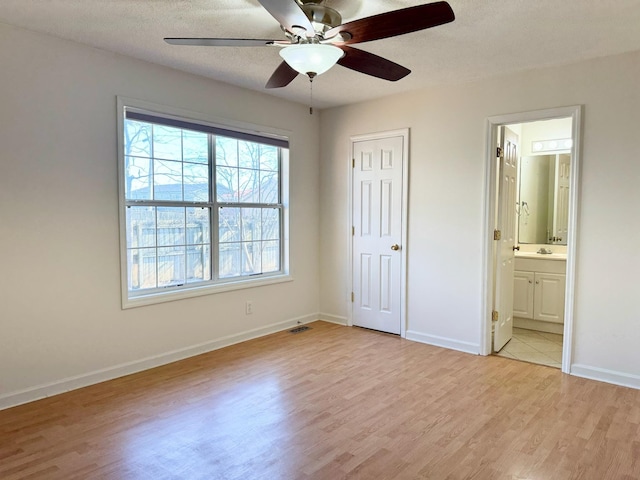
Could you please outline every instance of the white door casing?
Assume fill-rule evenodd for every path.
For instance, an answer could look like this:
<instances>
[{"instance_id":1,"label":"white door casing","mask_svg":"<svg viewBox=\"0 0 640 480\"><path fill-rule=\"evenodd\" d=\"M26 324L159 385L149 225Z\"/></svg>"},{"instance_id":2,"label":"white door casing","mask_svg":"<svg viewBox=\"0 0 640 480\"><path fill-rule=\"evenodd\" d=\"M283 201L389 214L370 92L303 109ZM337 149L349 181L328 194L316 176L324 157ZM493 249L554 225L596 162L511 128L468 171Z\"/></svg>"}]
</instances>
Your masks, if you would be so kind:
<instances>
[{"instance_id":1,"label":"white door casing","mask_svg":"<svg viewBox=\"0 0 640 480\"><path fill-rule=\"evenodd\" d=\"M501 233L498 242L496 259L498 263L496 269L496 288L495 309L499 314L494 326L494 351L500 351L511 338L513 329L513 302L514 248L516 244L516 198L518 158L519 152L517 135L508 128L503 126L501 130L500 142L501 156L499 164L499 183L497 228Z\"/></svg>"},{"instance_id":2,"label":"white door casing","mask_svg":"<svg viewBox=\"0 0 640 480\"><path fill-rule=\"evenodd\" d=\"M485 227L483 234L484 241L483 274L485 279L480 320L481 341L479 354L486 355L492 354L492 344L491 313L494 304L496 277L493 232L496 227L497 172L495 154L499 127L506 125L570 117L572 121L572 144L569 176L570 180L568 222L567 234L566 295L564 307L564 332L562 367L563 373L571 373L575 299L575 289L577 245L575 232L577 231L578 207L582 136L582 122L583 106L576 105L549 109L492 116L487 118L487 137L485 159L485 207L484 211Z\"/></svg>"},{"instance_id":3,"label":"white door casing","mask_svg":"<svg viewBox=\"0 0 640 480\"><path fill-rule=\"evenodd\" d=\"M396 133L395 135L385 134L352 138L352 269L352 324L394 334L404 334L404 310L405 240L406 220L404 216L406 197L404 175L408 135Z\"/></svg>"}]
</instances>

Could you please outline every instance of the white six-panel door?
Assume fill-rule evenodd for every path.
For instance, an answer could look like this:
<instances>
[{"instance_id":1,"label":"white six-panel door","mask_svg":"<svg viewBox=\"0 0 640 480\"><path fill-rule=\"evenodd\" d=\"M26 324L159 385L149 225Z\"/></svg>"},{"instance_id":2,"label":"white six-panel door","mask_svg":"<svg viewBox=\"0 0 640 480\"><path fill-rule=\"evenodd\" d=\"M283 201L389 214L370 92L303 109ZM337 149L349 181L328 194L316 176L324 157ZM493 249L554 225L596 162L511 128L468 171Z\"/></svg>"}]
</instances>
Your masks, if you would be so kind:
<instances>
[{"instance_id":1,"label":"white six-panel door","mask_svg":"<svg viewBox=\"0 0 640 480\"><path fill-rule=\"evenodd\" d=\"M352 321L354 325L396 334L401 334L402 262L402 251L403 159L405 136L392 137L358 141L353 142L353 153L352 219L353 223L352 236L352 272L353 298Z\"/></svg>"},{"instance_id":2,"label":"white six-panel door","mask_svg":"<svg viewBox=\"0 0 640 480\"><path fill-rule=\"evenodd\" d=\"M501 127L501 146L502 156L500 160L499 175L500 180L499 185L498 215L497 224L501 234L497 247L496 284L496 291L495 306L498 313L498 318L494 325L494 351L499 351L511 339L513 330L513 298L514 276L514 248L516 244L515 216L517 171L519 151L517 135L506 127Z\"/></svg>"}]
</instances>

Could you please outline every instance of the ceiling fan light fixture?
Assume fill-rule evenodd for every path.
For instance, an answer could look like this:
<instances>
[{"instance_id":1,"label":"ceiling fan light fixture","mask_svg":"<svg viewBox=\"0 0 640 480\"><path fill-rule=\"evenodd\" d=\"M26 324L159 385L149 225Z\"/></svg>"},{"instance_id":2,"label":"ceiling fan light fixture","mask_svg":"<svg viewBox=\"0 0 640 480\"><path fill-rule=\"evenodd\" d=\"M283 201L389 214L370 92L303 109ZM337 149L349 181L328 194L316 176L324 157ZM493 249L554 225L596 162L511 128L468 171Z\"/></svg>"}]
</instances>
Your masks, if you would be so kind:
<instances>
[{"instance_id":1,"label":"ceiling fan light fixture","mask_svg":"<svg viewBox=\"0 0 640 480\"><path fill-rule=\"evenodd\" d=\"M339 48L335 46L326 44L298 44L285 47L279 53L289 66L298 72L307 75L312 74L319 75L327 71L336 64L339 59L343 56L343 51Z\"/></svg>"}]
</instances>

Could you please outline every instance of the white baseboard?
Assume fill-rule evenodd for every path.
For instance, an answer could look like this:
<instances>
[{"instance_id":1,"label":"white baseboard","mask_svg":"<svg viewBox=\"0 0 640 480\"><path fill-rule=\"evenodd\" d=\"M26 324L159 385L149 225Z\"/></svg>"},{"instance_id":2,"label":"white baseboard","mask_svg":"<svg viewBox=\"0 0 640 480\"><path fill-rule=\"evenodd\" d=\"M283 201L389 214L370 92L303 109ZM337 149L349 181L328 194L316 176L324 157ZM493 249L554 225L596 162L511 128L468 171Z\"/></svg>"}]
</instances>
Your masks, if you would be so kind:
<instances>
[{"instance_id":1,"label":"white baseboard","mask_svg":"<svg viewBox=\"0 0 640 480\"><path fill-rule=\"evenodd\" d=\"M0 395L0 410L4 409L127 375L170 363L259 337L294 327L300 323L304 324L319 320L342 325L348 325L348 318L322 313L307 315L277 323L185 348L95 371L27 389ZM640 376L583 365L573 364L570 370L571 375L636 389L640 389ZM472 354L479 354L479 345L439 336L429 335L414 331L407 330L405 338L409 340Z\"/></svg>"},{"instance_id":2,"label":"white baseboard","mask_svg":"<svg viewBox=\"0 0 640 480\"><path fill-rule=\"evenodd\" d=\"M570 374L587 379L595 380L612 384L636 389L640 389L640 376L626 373L609 370L585 365L573 364L570 368Z\"/></svg>"},{"instance_id":3,"label":"white baseboard","mask_svg":"<svg viewBox=\"0 0 640 480\"><path fill-rule=\"evenodd\" d=\"M408 330L405 336L406 339L435 346L451 349L467 353L479 355L480 350L480 346L477 344L467 342L463 342L455 339L424 334L416 331Z\"/></svg>"},{"instance_id":4,"label":"white baseboard","mask_svg":"<svg viewBox=\"0 0 640 480\"><path fill-rule=\"evenodd\" d=\"M325 313L321 313L318 315L318 319L327 322L345 326L348 326L348 318Z\"/></svg>"},{"instance_id":5,"label":"white baseboard","mask_svg":"<svg viewBox=\"0 0 640 480\"><path fill-rule=\"evenodd\" d=\"M245 341L292 328L299 324L304 324L318 320L320 316L316 314L311 314L261 327L207 342L122 364L45 384L23 390L0 395L0 410L48 397L138 372L170 363L225 347Z\"/></svg>"}]
</instances>

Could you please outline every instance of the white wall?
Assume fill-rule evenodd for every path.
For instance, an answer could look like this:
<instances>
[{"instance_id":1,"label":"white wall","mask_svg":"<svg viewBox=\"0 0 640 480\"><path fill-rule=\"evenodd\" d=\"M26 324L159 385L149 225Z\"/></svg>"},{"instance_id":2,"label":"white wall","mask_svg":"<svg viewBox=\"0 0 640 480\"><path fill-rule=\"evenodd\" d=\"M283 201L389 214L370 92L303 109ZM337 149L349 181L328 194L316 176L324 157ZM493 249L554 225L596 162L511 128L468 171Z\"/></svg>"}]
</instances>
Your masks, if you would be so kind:
<instances>
[{"instance_id":1,"label":"white wall","mask_svg":"<svg viewBox=\"0 0 640 480\"><path fill-rule=\"evenodd\" d=\"M0 24L0 274L0 408L79 385L295 324L295 318L314 319L319 309L319 224L318 160L319 150L319 116L310 116L306 107L136 60ZM291 131L291 259L293 282L201 297L122 311L120 295L116 121L116 94L218 117ZM245 316L244 303L253 300L254 315Z\"/></svg>"},{"instance_id":2,"label":"white wall","mask_svg":"<svg viewBox=\"0 0 640 480\"><path fill-rule=\"evenodd\" d=\"M0 25L0 334L0 408L287 326L299 318L311 319L321 310L326 318L346 319L349 307L348 222L349 135L411 127L409 231L408 328L415 338L476 352L480 341L482 274L486 117L493 115L584 103L584 140L578 239L574 358L572 369L575 373L640 386L639 335L636 273L640 268L638 216L640 169L636 139L640 116L640 100L635 80L640 77L640 52L469 84L436 88L321 112L321 121L308 115L307 107L76 44ZM120 308L116 130L116 94L239 121L291 130L291 257L294 282L125 310ZM246 317L243 302L253 299L255 314Z\"/></svg>"},{"instance_id":3,"label":"white wall","mask_svg":"<svg viewBox=\"0 0 640 480\"><path fill-rule=\"evenodd\" d=\"M640 229L638 225L640 202L640 160L637 139L640 122L640 91L636 85L640 74L640 51L561 67L533 71L470 84L446 86L323 111L321 121L322 150L321 155L321 233L321 310L342 319L349 316L348 214L349 139L351 135L409 127L411 131L410 152L408 268L408 336L469 351L478 351L481 324L483 233L486 119L490 116L579 104L584 104L582 172L577 239L577 269L573 373L640 387L640 305L636 300L638 288L637 273L640 269Z\"/></svg>"}]
</instances>

